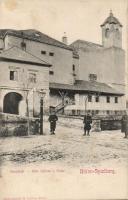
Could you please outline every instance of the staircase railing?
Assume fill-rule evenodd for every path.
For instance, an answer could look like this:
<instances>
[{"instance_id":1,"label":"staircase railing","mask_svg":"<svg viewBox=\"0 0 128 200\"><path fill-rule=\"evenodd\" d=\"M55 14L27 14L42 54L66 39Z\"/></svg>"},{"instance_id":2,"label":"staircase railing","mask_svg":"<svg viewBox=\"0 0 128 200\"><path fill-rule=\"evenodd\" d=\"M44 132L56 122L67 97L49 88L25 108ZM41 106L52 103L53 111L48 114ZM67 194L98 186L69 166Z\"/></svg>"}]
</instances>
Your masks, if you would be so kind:
<instances>
[{"instance_id":1,"label":"staircase railing","mask_svg":"<svg viewBox=\"0 0 128 200\"><path fill-rule=\"evenodd\" d=\"M75 102L70 100L71 101L65 100L66 101L62 102L55 107L55 111L56 113L63 109L67 106L70 105L74 105Z\"/></svg>"}]
</instances>

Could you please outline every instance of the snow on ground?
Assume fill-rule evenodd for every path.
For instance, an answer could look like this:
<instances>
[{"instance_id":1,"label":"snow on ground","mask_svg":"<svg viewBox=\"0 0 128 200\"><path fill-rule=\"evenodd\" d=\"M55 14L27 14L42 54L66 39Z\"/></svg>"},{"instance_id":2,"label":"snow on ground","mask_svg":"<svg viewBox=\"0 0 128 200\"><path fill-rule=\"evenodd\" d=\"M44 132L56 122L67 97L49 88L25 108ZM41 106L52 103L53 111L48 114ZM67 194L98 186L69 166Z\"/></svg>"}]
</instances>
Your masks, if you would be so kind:
<instances>
[{"instance_id":1,"label":"snow on ground","mask_svg":"<svg viewBox=\"0 0 128 200\"><path fill-rule=\"evenodd\" d=\"M127 165L128 157L128 139L123 139L124 135L119 131L121 130L113 131L92 132L90 136L83 136L83 130L79 128L67 127L63 125L58 124L56 131L56 135L50 135L49 130L49 126L48 122L44 122L44 135L32 135L24 137L12 137L0 138L0 157L1 165L16 164L24 165L25 164L39 163L52 164L57 164L65 166L97 166L95 165L101 166L106 163L121 165Z\"/></svg>"},{"instance_id":2,"label":"snow on ground","mask_svg":"<svg viewBox=\"0 0 128 200\"><path fill-rule=\"evenodd\" d=\"M128 139L123 139L124 135L119 131L114 131L92 132L90 137L83 136L83 131L76 123L74 127L69 124L63 124L58 122L58 125L56 131L56 135L49 135L49 126L48 122L44 122L44 131L45 135L34 135L23 137L16 137L0 138L0 159L1 163L0 170L0 186L1 190L0 197L2 200L11 198L14 199L22 199L29 200L34 199L51 200L60 199L58 200L75 199L128 199L127 185L128 183L127 177L128 173L127 167L128 149ZM106 169L111 171L113 173L90 173L92 171L100 170L105 171ZM90 171L89 173L79 173L81 169Z\"/></svg>"}]
</instances>

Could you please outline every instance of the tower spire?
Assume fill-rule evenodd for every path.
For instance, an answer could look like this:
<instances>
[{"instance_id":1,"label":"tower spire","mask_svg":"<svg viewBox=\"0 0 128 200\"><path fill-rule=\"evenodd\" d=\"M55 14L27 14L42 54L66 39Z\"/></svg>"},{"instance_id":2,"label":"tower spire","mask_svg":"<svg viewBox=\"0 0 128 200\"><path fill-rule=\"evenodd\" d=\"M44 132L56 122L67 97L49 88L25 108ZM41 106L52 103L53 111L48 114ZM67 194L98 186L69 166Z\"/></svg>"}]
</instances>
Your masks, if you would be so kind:
<instances>
[{"instance_id":1,"label":"tower spire","mask_svg":"<svg viewBox=\"0 0 128 200\"><path fill-rule=\"evenodd\" d=\"M111 8L110 11L110 16L113 16L113 13Z\"/></svg>"}]
</instances>

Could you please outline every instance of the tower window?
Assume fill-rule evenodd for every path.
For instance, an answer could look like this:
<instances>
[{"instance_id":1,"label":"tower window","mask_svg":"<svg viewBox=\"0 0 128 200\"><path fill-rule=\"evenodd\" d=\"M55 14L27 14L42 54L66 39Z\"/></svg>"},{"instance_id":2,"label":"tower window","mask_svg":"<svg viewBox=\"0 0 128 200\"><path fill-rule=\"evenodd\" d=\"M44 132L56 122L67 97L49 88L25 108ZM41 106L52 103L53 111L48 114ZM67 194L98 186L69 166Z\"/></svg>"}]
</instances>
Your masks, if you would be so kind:
<instances>
[{"instance_id":1,"label":"tower window","mask_svg":"<svg viewBox=\"0 0 128 200\"><path fill-rule=\"evenodd\" d=\"M17 81L18 79L18 72L16 71L10 71L10 80Z\"/></svg>"},{"instance_id":2,"label":"tower window","mask_svg":"<svg viewBox=\"0 0 128 200\"><path fill-rule=\"evenodd\" d=\"M105 31L105 37L108 37L109 35L109 31L108 27Z\"/></svg>"}]
</instances>

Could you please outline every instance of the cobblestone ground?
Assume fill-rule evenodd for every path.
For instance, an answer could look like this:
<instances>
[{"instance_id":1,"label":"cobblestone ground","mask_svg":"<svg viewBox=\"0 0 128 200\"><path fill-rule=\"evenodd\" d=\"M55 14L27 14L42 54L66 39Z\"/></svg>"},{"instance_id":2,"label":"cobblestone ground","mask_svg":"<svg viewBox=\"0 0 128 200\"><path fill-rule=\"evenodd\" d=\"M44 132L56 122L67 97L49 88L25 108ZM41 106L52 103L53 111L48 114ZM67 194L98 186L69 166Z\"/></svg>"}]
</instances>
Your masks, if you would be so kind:
<instances>
[{"instance_id":1,"label":"cobblestone ground","mask_svg":"<svg viewBox=\"0 0 128 200\"><path fill-rule=\"evenodd\" d=\"M60 164L70 166L89 166L89 165L93 166L97 165L99 166L107 162L109 164L127 165L128 157L128 139L123 139L124 135L119 131L121 130L115 131L111 131L93 132L88 136L83 136L83 130L78 128L68 128L58 124L56 131L56 135L50 135L49 130L49 124L45 121L44 128L44 135L33 135L22 137L12 137L0 138L0 159L1 165L16 164L20 164L20 165L24 164L37 163L45 163Z\"/></svg>"}]
</instances>

